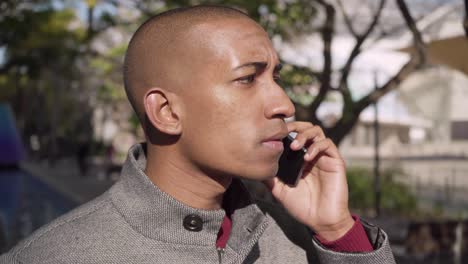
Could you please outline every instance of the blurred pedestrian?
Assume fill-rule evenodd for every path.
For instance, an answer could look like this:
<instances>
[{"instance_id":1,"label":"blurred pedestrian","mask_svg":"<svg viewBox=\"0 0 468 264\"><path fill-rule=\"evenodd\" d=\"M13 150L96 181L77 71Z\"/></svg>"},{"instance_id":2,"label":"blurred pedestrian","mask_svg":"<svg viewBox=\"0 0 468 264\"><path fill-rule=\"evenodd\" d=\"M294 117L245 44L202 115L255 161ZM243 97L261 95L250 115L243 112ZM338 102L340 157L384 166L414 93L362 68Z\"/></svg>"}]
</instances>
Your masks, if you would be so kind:
<instances>
[{"instance_id":1,"label":"blurred pedestrian","mask_svg":"<svg viewBox=\"0 0 468 264\"><path fill-rule=\"evenodd\" d=\"M77 162L79 170L80 176L85 177L88 171L88 163L87 159L89 154L90 145L89 142L85 141L79 141L78 144L78 149L76 153Z\"/></svg>"}]
</instances>

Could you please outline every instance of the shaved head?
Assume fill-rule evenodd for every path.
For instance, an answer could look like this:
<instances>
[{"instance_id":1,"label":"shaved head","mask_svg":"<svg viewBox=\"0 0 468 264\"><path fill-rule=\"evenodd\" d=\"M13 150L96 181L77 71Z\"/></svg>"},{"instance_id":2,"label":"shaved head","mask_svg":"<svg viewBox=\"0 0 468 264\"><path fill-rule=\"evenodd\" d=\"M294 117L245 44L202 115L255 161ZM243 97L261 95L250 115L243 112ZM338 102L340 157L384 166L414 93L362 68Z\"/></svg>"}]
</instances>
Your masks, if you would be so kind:
<instances>
[{"instance_id":1,"label":"shaved head","mask_svg":"<svg viewBox=\"0 0 468 264\"><path fill-rule=\"evenodd\" d=\"M174 9L159 14L149 19L141 25L133 36L129 44L125 58L124 67L124 83L126 92L130 102L138 116L140 122L144 125L145 112L143 104L143 98L147 90L152 87L161 87L167 91L178 92L183 88L186 75L192 74L195 69L190 68L190 58L198 56L189 48L195 45L203 46L204 35L210 33L195 29L198 25L206 23L215 23L219 20L234 19L252 20L247 15L236 9L220 6L201 6Z\"/></svg>"},{"instance_id":2,"label":"shaved head","mask_svg":"<svg viewBox=\"0 0 468 264\"><path fill-rule=\"evenodd\" d=\"M227 186L232 177L237 176L252 179L264 179L275 174L278 168L279 149L271 148L264 142L287 134L287 127L283 119L294 115L294 106L284 91L278 84L281 66L278 56L266 31L257 23L242 12L228 7L212 6L197 6L167 11L151 18L140 27L130 41L125 60L124 77L127 95L139 118L146 135L148 161L145 172L160 176L153 178L157 186L188 183L186 176L201 179L215 179L215 185ZM176 182L176 170L186 177Z\"/></svg>"}]
</instances>

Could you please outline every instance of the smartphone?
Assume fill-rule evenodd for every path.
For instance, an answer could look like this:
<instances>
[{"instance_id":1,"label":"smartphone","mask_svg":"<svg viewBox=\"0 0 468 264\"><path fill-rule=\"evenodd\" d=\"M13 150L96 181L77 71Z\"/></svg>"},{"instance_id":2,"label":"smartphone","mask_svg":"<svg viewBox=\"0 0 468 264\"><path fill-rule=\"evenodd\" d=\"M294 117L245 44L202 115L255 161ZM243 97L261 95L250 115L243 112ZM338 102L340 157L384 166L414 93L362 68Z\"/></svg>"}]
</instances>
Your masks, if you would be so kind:
<instances>
[{"instance_id":1,"label":"smartphone","mask_svg":"<svg viewBox=\"0 0 468 264\"><path fill-rule=\"evenodd\" d=\"M280 180L284 183L294 187L298 182L302 175L304 160L304 156L307 151L305 148L295 151L290 148L290 146L294 139L295 138L293 133L291 133L283 139L284 150L279 160L279 167L277 175Z\"/></svg>"}]
</instances>

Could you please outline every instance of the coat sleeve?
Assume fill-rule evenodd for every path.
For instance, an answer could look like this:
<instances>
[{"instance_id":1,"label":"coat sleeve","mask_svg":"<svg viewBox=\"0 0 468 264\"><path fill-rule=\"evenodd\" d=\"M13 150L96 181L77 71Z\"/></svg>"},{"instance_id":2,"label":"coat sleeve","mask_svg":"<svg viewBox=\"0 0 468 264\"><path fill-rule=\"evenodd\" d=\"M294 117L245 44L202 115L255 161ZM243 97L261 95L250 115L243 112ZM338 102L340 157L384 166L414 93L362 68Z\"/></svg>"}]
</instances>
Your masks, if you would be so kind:
<instances>
[{"instance_id":1,"label":"coat sleeve","mask_svg":"<svg viewBox=\"0 0 468 264\"><path fill-rule=\"evenodd\" d=\"M269 214L276 222L276 223L293 243L303 248L307 253L309 259L309 263L314 263L318 262L322 264L352 264L356 263L363 264L391 264L396 263L390 246L387 234L380 228L367 222L361 218L359 219L374 250L366 253L350 253L333 251L323 246L315 237L315 233L304 225L299 223L286 212L285 209L278 205L263 201L256 201L262 211Z\"/></svg>"},{"instance_id":2,"label":"coat sleeve","mask_svg":"<svg viewBox=\"0 0 468 264\"><path fill-rule=\"evenodd\" d=\"M348 264L361 263L365 264L369 263L390 264L396 263L390 247L388 236L383 230L361 219L361 222L372 245L373 245L374 251L363 253L349 253L332 251L322 246L317 239L313 238L313 244L315 248L316 254L321 264L322 263L343 263Z\"/></svg>"},{"instance_id":3,"label":"coat sleeve","mask_svg":"<svg viewBox=\"0 0 468 264\"><path fill-rule=\"evenodd\" d=\"M20 262L15 258L8 253L4 253L6 254L0 255L0 264L20 264Z\"/></svg>"}]
</instances>

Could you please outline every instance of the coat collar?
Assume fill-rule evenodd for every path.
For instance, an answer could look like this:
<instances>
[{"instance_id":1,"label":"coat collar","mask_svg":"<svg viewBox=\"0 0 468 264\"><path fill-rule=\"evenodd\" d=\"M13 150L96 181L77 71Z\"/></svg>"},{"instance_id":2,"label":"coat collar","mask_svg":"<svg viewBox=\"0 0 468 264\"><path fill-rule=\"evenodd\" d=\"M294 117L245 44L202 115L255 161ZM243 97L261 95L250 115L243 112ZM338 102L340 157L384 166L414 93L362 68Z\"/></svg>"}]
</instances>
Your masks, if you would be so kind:
<instances>
[{"instance_id":1,"label":"coat collar","mask_svg":"<svg viewBox=\"0 0 468 264\"><path fill-rule=\"evenodd\" d=\"M210 246L214 247L218 232L225 215L225 210L203 210L190 207L180 202L161 190L151 182L144 172L146 164L145 144L137 144L130 149L127 159L123 167L120 180L114 185L110 191L111 198L114 205L126 221L132 228L146 237L164 242L188 245ZM268 219L251 199L248 193L240 180L235 179L225 194L224 203L231 211L232 227L231 234L228 244L234 251L243 251L242 247L256 242L268 224ZM197 215L202 219L203 225L202 230L197 232L186 230L183 225L184 218L189 215Z\"/></svg>"}]
</instances>

